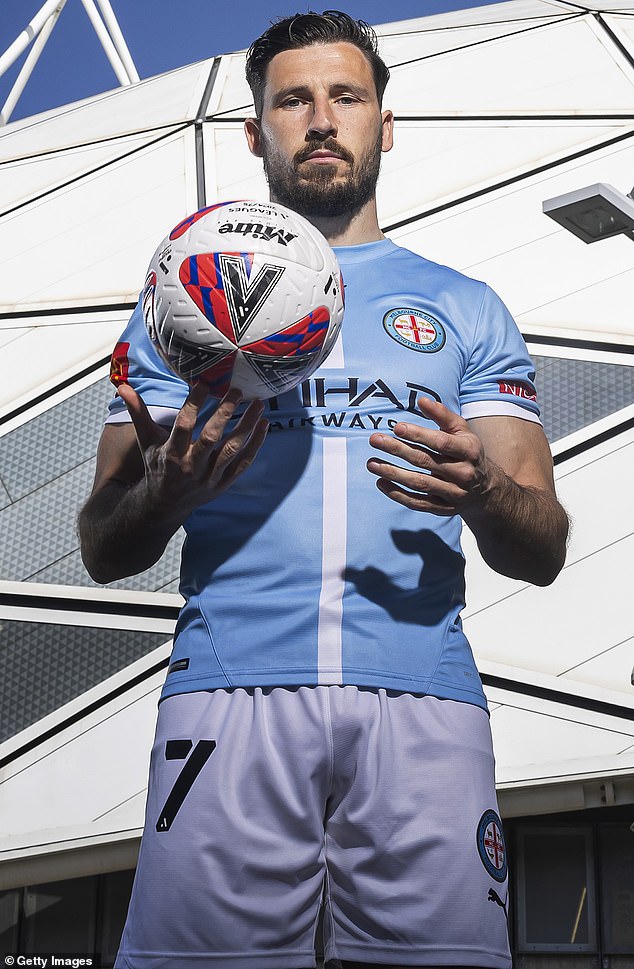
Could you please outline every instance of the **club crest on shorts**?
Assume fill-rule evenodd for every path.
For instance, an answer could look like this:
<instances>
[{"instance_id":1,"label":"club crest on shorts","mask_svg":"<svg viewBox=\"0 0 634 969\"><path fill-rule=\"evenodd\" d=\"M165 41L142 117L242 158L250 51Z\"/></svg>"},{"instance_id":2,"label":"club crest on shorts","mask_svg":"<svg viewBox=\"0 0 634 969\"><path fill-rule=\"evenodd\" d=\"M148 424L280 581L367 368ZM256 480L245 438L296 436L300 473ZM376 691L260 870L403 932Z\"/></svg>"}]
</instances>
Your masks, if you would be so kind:
<instances>
[{"instance_id":1,"label":"club crest on shorts","mask_svg":"<svg viewBox=\"0 0 634 969\"><path fill-rule=\"evenodd\" d=\"M480 858L485 868L492 878L501 883L507 878L507 862L506 849L501 820L495 811L489 810L482 815L477 828L477 847Z\"/></svg>"},{"instance_id":2,"label":"club crest on shorts","mask_svg":"<svg viewBox=\"0 0 634 969\"><path fill-rule=\"evenodd\" d=\"M416 351L429 353L438 351L444 346L446 338L445 330L440 322L429 314L417 309L405 307L397 307L387 312L383 319L383 326L390 337L403 346Z\"/></svg>"}]
</instances>

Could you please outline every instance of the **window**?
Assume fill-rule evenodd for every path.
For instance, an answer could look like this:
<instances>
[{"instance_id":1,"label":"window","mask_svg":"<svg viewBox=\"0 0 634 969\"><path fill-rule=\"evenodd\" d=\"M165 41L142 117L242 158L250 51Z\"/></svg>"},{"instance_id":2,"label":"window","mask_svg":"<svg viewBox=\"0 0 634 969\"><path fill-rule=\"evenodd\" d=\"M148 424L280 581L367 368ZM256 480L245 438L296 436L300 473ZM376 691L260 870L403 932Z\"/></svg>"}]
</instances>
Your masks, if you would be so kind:
<instances>
[{"instance_id":1,"label":"window","mask_svg":"<svg viewBox=\"0 0 634 969\"><path fill-rule=\"evenodd\" d=\"M600 874L603 946L605 952L611 954L634 954L634 834L627 824L606 824L599 827L599 851L601 875Z\"/></svg>"},{"instance_id":2,"label":"window","mask_svg":"<svg viewBox=\"0 0 634 969\"><path fill-rule=\"evenodd\" d=\"M519 831L518 883L517 902L518 948L520 952L539 951L595 952L596 948L595 900L592 843L592 831L590 827L561 827L528 827Z\"/></svg>"},{"instance_id":3,"label":"window","mask_svg":"<svg viewBox=\"0 0 634 969\"><path fill-rule=\"evenodd\" d=\"M89 953L94 950L95 934L96 878L89 877L45 884L26 888L24 895L24 950L30 954L53 952L58 953L72 952Z\"/></svg>"},{"instance_id":4,"label":"window","mask_svg":"<svg viewBox=\"0 0 634 969\"><path fill-rule=\"evenodd\" d=\"M119 872L113 872L104 878L101 903L100 943L98 947L102 960L102 965L107 966L113 965L118 948L130 898L134 876L134 870L127 870Z\"/></svg>"},{"instance_id":5,"label":"window","mask_svg":"<svg viewBox=\"0 0 634 969\"><path fill-rule=\"evenodd\" d=\"M125 920L134 874L134 870L116 872L31 886L0 892L0 953L36 955L42 953L93 955L99 957L99 965L104 969L113 965Z\"/></svg>"},{"instance_id":6,"label":"window","mask_svg":"<svg viewBox=\"0 0 634 969\"><path fill-rule=\"evenodd\" d=\"M10 953L18 950L18 925L20 914L21 889L14 889L0 893L0 952Z\"/></svg>"}]
</instances>

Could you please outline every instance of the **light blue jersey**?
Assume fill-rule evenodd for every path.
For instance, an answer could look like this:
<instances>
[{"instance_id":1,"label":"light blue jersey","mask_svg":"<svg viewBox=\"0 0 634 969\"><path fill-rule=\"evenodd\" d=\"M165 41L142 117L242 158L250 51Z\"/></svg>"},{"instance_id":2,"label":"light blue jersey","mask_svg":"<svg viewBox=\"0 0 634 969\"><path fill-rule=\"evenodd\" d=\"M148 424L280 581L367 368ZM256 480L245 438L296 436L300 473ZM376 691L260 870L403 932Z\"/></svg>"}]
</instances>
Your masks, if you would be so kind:
<instances>
[{"instance_id":1,"label":"light blue jersey","mask_svg":"<svg viewBox=\"0 0 634 969\"><path fill-rule=\"evenodd\" d=\"M345 284L346 310L341 335L325 365L294 391L268 401L269 436L253 464L225 494L194 512L187 521L180 587L185 598L163 695L236 686L349 684L431 695L487 706L460 617L465 602L464 560L460 545L461 519L414 512L381 495L365 463L376 452L368 443L373 430L390 430L399 419L426 424L415 403L423 393L468 418L505 415L538 422L533 366L519 331L502 302L487 286L385 241L336 249ZM119 345L116 366L142 396L157 421L171 421L188 393L185 384L166 370L147 337L141 313L137 307ZM111 405L109 421L128 420L123 403L116 397Z\"/></svg>"}]
</instances>

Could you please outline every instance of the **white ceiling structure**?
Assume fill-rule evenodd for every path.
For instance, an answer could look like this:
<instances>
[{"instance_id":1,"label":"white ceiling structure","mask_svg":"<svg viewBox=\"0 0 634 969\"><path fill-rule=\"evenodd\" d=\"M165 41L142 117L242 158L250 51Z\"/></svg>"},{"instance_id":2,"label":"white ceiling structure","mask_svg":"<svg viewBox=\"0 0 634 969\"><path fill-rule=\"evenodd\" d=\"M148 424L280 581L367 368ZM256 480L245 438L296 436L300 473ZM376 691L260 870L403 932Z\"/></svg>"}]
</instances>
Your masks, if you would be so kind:
<instances>
[{"instance_id":1,"label":"white ceiling structure","mask_svg":"<svg viewBox=\"0 0 634 969\"><path fill-rule=\"evenodd\" d=\"M490 283L511 308L548 382L556 416L553 444L559 493L574 522L567 566L552 588L538 589L496 575L485 567L467 533L468 597L464 618L490 701L502 814L518 815L634 801L634 617L628 607L633 594L634 518L630 496L634 465L634 244L622 235L588 247L541 214L542 200L601 180L628 192L634 183L634 3L587 7L557 0L513 1L378 27L383 56L393 72L385 102L397 115L395 150L385 157L379 196L381 225L396 242ZM34 513L39 481L14 494L2 460L11 461L15 441L33 452L29 429L103 383L109 352L134 304L156 243L183 215L217 199L266 196L260 165L243 144L242 121L253 109L243 76L244 52L211 59L7 126L0 134L0 245L3 283L0 292L0 484L7 493L0 509L13 549ZM95 866L98 846L109 851L109 867L131 865L142 824L148 754L178 598L168 576L105 591L69 571L77 543L58 509L50 528L68 536L43 567L12 565L0 573L0 622L10 630L77 630L153 636L128 660L7 735L0 745L3 837L0 841L0 888L39 877L51 868L79 874ZM94 445L79 467L59 468L50 478L78 482L66 504L69 519L89 486ZM35 527L30 544L49 541ZM52 567L64 559L67 572Z\"/></svg>"}]
</instances>

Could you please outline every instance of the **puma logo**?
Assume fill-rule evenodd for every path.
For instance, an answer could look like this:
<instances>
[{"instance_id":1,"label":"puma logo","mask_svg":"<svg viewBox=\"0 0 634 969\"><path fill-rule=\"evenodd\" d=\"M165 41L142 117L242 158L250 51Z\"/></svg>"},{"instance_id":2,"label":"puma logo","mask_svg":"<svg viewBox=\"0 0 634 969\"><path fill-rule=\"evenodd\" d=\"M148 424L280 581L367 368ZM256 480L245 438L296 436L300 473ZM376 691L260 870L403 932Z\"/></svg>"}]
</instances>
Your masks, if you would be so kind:
<instances>
[{"instance_id":1,"label":"puma logo","mask_svg":"<svg viewBox=\"0 0 634 969\"><path fill-rule=\"evenodd\" d=\"M506 919L508 923L508 918L507 903L503 902L498 893L494 889L490 888L488 894L488 900L494 902L502 908L504 912Z\"/></svg>"}]
</instances>

